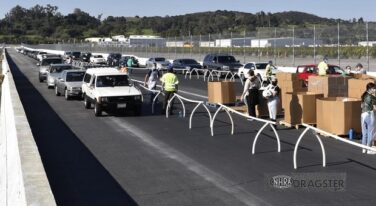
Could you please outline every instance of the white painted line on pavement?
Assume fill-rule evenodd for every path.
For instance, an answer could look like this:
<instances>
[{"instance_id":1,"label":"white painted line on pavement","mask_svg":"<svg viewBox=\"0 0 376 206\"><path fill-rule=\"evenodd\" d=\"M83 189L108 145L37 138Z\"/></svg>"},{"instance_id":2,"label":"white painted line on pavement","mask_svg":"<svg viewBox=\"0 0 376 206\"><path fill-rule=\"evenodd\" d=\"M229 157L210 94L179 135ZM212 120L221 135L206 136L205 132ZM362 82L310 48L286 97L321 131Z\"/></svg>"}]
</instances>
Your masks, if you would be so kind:
<instances>
[{"instance_id":1,"label":"white painted line on pavement","mask_svg":"<svg viewBox=\"0 0 376 206\"><path fill-rule=\"evenodd\" d=\"M221 190L231 195L238 200L242 202L246 205L271 205L271 204L251 193L247 191L241 186L237 183L231 181L227 179L221 175L213 171L189 157L153 137L153 136L134 125L130 122L124 119L115 118L111 117L110 121L117 125L117 128L121 128L127 131L123 133L130 134L138 138L145 143L167 157L178 162L188 169L214 185Z\"/></svg>"}]
</instances>

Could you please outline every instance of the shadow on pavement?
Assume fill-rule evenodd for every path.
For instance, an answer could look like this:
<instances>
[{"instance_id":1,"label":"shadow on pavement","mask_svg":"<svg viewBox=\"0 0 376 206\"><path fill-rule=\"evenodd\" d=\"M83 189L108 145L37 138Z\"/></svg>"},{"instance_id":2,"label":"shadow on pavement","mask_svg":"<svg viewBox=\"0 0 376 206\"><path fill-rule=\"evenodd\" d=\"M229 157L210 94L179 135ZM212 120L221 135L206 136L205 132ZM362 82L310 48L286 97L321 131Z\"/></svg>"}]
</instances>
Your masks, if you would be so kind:
<instances>
[{"instance_id":1,"label":"shadow on pavement","mask_svg":"<svg viewBox=\"0 0 376 206\"><path fill-rule=\"evenodd\" d=\"M52 191L58 205L128 205L138 205L118 183L92 154L88 149L76 136L70 129L60 118L31 83L18 68L11 58L8 58L12 73L29 122L43 162Z\"/></svg>"}]
</instances>

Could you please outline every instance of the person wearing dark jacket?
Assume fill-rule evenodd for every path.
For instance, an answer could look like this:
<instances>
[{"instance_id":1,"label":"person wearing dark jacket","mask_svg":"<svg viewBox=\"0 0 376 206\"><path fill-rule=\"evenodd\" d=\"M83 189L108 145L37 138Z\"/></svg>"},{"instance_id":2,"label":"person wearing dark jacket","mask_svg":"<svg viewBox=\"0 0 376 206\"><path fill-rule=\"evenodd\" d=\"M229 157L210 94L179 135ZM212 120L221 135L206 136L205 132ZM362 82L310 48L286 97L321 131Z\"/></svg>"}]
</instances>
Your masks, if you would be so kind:
<instances>
[{"instance_id":1,"label":"person wearing dark jacket","mask_svg":"<svg viewBox=\"0 0 376 206\"><path fill-rule=\"evenodd\" d=\"M256 110L255 108L256 106L259 102L259 93L260 83L259 79L255 75L253 70L249 70L248 74L246 74L247 79L244 85L244 89L242 94L241 99L244 99L247 95L247 99L246 99L248 107L248 112L249 116L257 117L256 116Z\"/></svg>"},{"instance_id":2,"label":"person wearing dark jacket","mask_svg":"<svg viewBox=\"0 0 376 206\"><path fill-rule=\"evenodd\" d=\"M361 106L362 106L361 122L362 134L362 144L369 146L372 146L373 135L375 127L374 124L375 124L374 115L375 117L374 110L376 105L376 101L375 92L376 91L374 83L368 83L366 87L366 91L362 94L361 98L362 102ZM363 153L374 154L372 151L368 151L364 149L363 148Z\"/></svg>"}]
</instances>

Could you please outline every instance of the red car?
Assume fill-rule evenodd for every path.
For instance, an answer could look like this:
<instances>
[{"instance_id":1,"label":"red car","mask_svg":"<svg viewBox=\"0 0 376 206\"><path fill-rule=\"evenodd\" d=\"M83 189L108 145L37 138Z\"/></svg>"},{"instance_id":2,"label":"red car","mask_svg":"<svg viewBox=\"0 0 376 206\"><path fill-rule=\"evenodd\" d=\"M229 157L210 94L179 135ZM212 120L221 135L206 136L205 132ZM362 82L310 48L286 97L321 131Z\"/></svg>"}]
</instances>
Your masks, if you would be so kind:
<instances>
[{"instance_id":1,"label":"red car","mask_svg":"<svg viewBox=\"0 0 376 206\"><path fill-rule=\"evenodd\" d=\"M308 85L308 77L314 75L312 76L317 76L318 74L318 69L316 64L312 64L310 65L299 65L297 68L296 73L298 74L298 78L299 78L305 81L306 85ZM345 74L345 71L338 66L334 65L328 65L327 75L340 75Z\"/></svg>"}]
</instances>

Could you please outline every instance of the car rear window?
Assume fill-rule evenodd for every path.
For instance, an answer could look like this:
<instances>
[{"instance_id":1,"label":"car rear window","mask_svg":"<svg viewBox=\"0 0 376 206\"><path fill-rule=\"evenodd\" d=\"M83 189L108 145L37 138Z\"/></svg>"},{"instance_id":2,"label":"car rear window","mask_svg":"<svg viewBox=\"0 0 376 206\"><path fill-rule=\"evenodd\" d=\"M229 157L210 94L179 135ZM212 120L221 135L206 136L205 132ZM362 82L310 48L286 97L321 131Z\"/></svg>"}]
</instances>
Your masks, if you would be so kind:
<instances>
[{"instance_id":1,"label":"car rear window","mask_svg":"<svg viewBox=\"0 0 376 206\"><path fill-rule=\"evenodd\" d=\"M68 65L66 66L55 66L51 67L51 69L50 73L59 73L65 70L71 70L72 68L72 66L68 66Z\"/></svg>"},{"instance_id":2,"label":"car rear window","mask_svg":"<svg viewBox=\"0 0 376 206\"><path fill-rule=\"evenodd\" d=\"M198 62L192 59L184 59L180 61L183 63L186 64L198 64Z\"/></svg>"},{"instance_id":3,"label":"car rear window","mask_svg":"<svg viewBox=\"0 0 376 206\"><path fill-rule=\"evenodd\" d=\"M165 61L165 58L155 58L156 59L154 60L158 62Z\"/></svg>"},{"instance_id":4,"label":"car rear window","mask_svg":"<svg viewBox=\"0 0 376 206\"><path fill-rule=\"evenodd\" d=\"M66 81L69 82L78 82L83 80L85 73L86 72L68 72L66 76Z\"/></svg>"},{"instance_id":5,"label":"car rear window","mask_svg":"<svg viewBox=\"0 0 376 206\"><path fill-rule=\"evenodd\" d=\"M43 59L41 65L43 66L47 66L51 64L59 64L63 63L63 60L61 59Z\"/></svg>"},{"instance_id":6,"label":"car rear window","mask_svg":"<svg viewBox=\"0 0 376 206\"><path fill-rule=\"evenodd\" d=\"M259 69L265 69L268 64L266 63L256 63L256 68Z\"/></svg>"},{"instance_id":7,"label":"car rear window","mask_svg":"<svg viewBox=\"0 0 376 206\"><path fill-rule=\"evenodd\" d=\"M236 59L232 56L218 56L218 58L217 58L219 63L231 63L236 62Z\"/></svg>"}]
</instances>

